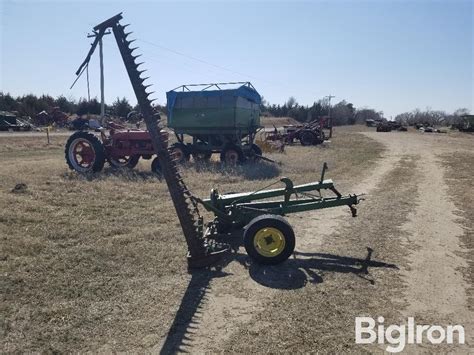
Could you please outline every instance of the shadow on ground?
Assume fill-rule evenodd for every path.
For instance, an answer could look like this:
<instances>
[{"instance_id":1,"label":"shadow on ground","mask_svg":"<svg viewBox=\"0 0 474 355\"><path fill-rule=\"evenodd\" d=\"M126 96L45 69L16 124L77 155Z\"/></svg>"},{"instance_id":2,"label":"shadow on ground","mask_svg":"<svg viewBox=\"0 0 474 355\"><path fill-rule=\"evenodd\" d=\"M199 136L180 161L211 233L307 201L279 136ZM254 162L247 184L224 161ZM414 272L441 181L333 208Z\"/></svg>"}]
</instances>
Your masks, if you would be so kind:
<instances>
[{"instance_id":1,"label":"shadow on ground","mask_svg":"<svg viewBox=\"0 0 474 355\"><path fill-rule=\"evenodd\" d=\"M398 269L397 265L372 260L371 257L373 250L367 247L367 257L363 259L323 253L306 253L295 251L293 257L281 264L272 266L259 265L255 263L251 264L249 270L250 277L258 283L266 287L281 289L296 289L304 287L308 282L315 284L324 282L322 274L332 273L351 273L365 280L371 284L375 284L375 280L369 275L369 267L386 268L393 268Z\"/></svg>"},{"instance_id":2,"label":"shadow on ground","mask_svg":"<svg viewBox=\"0 0 474 355\"><path fill-rule=\"evenodd\" d=\"M308 282L315 284L323 282L323 274L332 273L351 273L365 280L371 284L375 283L374 279L370 277L369 268L375 267L380 268L391 268L398 269L397 265L371 260L372 249L367 247L367 255L365 259L321 253L306 253L295 251L294 256L281 264L273 266L266 266L253 263L247 255L239 252L240 240L234 235L230 239L232 252L227 255L218 267L210 269L192 270L190 282L183 296L181 303L161 349L160 354L167 354L186 351L192 346L192 338L199 327L201 315L201 310L206 301L206 293L210 288L210 284L213 278L224 277L231 275L222 270L228 263L235 261L243 265L249 272L250 277L256 282L266 287L278 289L296 289L304 287Z\"/></svg>"}]
</instances>

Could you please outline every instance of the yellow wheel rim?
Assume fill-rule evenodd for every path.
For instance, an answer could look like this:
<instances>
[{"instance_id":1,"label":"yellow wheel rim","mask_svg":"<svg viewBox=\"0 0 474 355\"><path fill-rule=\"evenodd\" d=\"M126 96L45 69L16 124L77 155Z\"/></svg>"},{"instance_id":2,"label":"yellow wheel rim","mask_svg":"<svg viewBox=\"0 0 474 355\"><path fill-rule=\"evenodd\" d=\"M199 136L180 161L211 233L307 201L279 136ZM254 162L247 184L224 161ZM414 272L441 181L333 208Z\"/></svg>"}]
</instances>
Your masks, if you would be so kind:
<instances>
[{"instance_id":1,"label":"yellow wheel rim","mask_svg":"<svg viewBox=\"0 0 474 355\"><path fill-rule=\"evenodd\" d=\"M276 228L270 227L266 227L257 231L253 240L253 244L257 252L263 256L268 257L275 257L282 253L285 247L285 238L282 232Z\"/></svg>"}]
</instances>

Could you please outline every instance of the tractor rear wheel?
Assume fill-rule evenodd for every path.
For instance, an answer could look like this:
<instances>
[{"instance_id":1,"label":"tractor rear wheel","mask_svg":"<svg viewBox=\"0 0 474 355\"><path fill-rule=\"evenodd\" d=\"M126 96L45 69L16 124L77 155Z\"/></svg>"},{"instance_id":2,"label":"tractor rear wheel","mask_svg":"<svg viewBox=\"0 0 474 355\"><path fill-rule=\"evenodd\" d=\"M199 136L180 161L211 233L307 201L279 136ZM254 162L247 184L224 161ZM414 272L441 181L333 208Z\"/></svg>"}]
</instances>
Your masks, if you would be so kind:
<instances>
[{"instance_id":1,"label":"tractor rear wheel","mask_svg":"<svg viewBox=\"0 0 474 355\"><path fill-rule=\"evenodd\" d=\"M132 169L138 164L140 157L139 155L135 155L131 156L125 156L118 158L109 158L108 160L111 166L117 168L125 168Z\"/></svg>"},{"instance_id":2,"label":"tractor rear wheel","mask_svg":"<svg viewBox=\"0 0 474 355\"><path fill-rule=\"evenodd\" d=\"M181 143L174 143L170 148L171 153L173 157L177 163L184 163L190 160L190 156L189 152L185 144Z\"/></svg>"},{"instance_id":3,"label":"tractor rear wheel","mask_svg":"<svg viewBox=\"0 0 474 355\"><path fill-rule=\"evenodd\" d=\"M74 170L81 173L94 172L102 171L105 161L105 153L103 145L97 137L90 133L83 131L78 131L70 136L66 143L65 154L66 161L70 169Z\"/></svg>"},{"instance_id":4,"label":"tractor rear wheel","mask_svg":"<svg viewBox=\"0 0 474 355\"><path fill-rule=\"evenodd\" d=\"M239 146L231 144L232 145L227 145L222 151L220 155L220 161L225 164L231 166L235 166L243 163L244 159L244 155L242 150Z\"/></svg>"},{"instance_id":5,"label":"tractor rear wheel","mask_svg":"<svg viewBox=\"0 0 474 355\"><path fill-rule=\"evenodd\" d=\"M316 138L314 133L310 131L302 131L300 135L300 142L302 146L306 146L313 145L314 142Z\"/></svg>"},{"instance_id":6,"label":"tractor rear wheel","mask_svg":"<svg viewBox=\"0 0 474 355\"><path fill-rule=\"evenodd\" d=\"M244 227L244 246L249 256L257 262L261 264L272 265L280 263L286 260L293 253L295 246L295 237L293 229L287 221L282 217L278 215L262 215L251 220L249 224Z\"/></svg>"}]
</instances>

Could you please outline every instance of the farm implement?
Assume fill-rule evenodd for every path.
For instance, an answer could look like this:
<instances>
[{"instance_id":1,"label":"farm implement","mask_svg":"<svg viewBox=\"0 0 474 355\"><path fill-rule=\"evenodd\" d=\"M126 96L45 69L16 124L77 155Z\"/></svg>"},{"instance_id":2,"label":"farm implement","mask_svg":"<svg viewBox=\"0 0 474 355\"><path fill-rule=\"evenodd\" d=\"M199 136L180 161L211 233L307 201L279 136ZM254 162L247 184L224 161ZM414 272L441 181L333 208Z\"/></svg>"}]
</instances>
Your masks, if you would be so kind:
<instances>
[{"instance_id":1,"label":"farm implement","mask_svg":"<svg viewBox=\"0 0 474 355\"><path fill-rule=\"evenodd\" d=\"M65 156L68 166L72 169L82 173L89 172L96 172L101 171L106 160L112 167L119 168L128 168L133 169L138 163L140 158L149 160L155 154L151 137L148 131L135 129L133 130L127 129L122 125L111 122L107 124L108 130L101 128L100 139L93 134L86 131L79 131L71 135L66 143ZM156 157L152 162L151 167L153 172L160 174L161 172L159 160ZM160 131L164 142L168 142L168 133L164 131Z\"/></svg>"},{"instance_id":2,"label":"farm implement","mask_svg":"<svg viewBox=\"0 0 474 355\"><path fill-rule=\"evenodd\" d=\"M76 74L80 74L88 64L99 40L107 30L111 29L116 41L140 108L141 113L147 126L147 132L139 132L111 133L111 140L115 142L117 134L130 134L140 136L145 142L151 142L152 150L161 169L162 175L166 183L188 247L188 267L206 267L218 261L229 248L222 240L230 230L243 230L244 245L249 255L258 262L266 264L274 264L284 261L292 254L295 244L294 230L282 216L291 213L341 206L349 206L353 216L357 216L355 206L359 201L359 197L355 195L342 196L336 189L332 181L323 179L327 168L325 164L319 181L307 184L294 186L293 182L287 178L279 179L286 186L275 189L265 189L243 193L219 194L216 189L212 190L210 199L201 199L193 195L186 185L178 169L177 163L179 158L174 150L168 148L168 138L159 127L160 117L154 110L146 88L151 85L143 85L147 78L142 78L141 74L145 71L137 69L142 63L135 63L139 55L132 54L138 48L129 48L133 40L127 39L131 32L125 34L125 29L128 25L121 25L122 14L119 14L94 27L95 40L85 60L80 67ZM98 146L99 140L89 144L85 137L76 137L78 149L88 152L103 149ZM214 220L205 224L199 210L200 206L216 215ZM324 197L321 192L327 190L332 191L335 197ZM129 156L133 151L124 151L115 156ZM94 158L92 154L89 162L94 166ZM146 155L151 154L151 150L147 150ZM277 197L281 198L276 200L268 200Z\"/></svg>"},{"instance_id":3,"label":"farm implement","mask_svg":"<svg viewBox=\"0 0 474 355\"><path fill-rule=\"evenodd\" d=\"M284 126L283 132L281 132L275 127L274 131L265 132L265 140L270 141L281 141L285 144L294 144L295 141L300 141L301 145L305 146L316 145L323 143L326 138L325 134L323 129L325 124L325 118L314 120L304 125L294 126Z\"/></svg>"},{"instance_id":4,"label":"farm implement","mask_svg":"<svg viewBox=\"0 0 474 355\"><path fill-rule=\"evenodd\" d=\"M340 206L348 206L354 218L358 214L355 206L360 202L360 196L354 195L342 196L335 187L333 181L329 179L323 179L328 165L324 163L320 181L295 186L289 178L284 177L272 185L281 182L286 187L274 189L265 189L243 193L220 194L214 188L211 192L210 198L205 200L194 199L207 210L214 213L215 217L214 221L209 224L205 236L219 239L220 235L224 234L233 229L243 229L243 243L248 255L258 262L264 264L277 264L287 259L293 252L295 245L295 235L291 226L282 216L288 214ZM335 196L333 197L323 197L321 190L330 190ZM281 199L267 200L277 197Z\"/></svg>"},{"instance_id":5,"label":"farm implement","mask_svg":"<svg viewBox=\"0 0 474 355\"><path fill-rule=\"evenodd\" d=\"M228 83L196 84L184 85L167 92L168 125L174 132L178 141L170 147L175 151L176 157L184 162L192 156L194 160L208 160L215 153L219 153L221 162L232 165L243 163L246 159L255 160L262 157L262 152L259 146L254 143L256 132L261 129L260 122L260 109L261 97L250 82L232 82ZM192 143L184 143L184 136L192 136Z\"/></svg>"}]
</instances>

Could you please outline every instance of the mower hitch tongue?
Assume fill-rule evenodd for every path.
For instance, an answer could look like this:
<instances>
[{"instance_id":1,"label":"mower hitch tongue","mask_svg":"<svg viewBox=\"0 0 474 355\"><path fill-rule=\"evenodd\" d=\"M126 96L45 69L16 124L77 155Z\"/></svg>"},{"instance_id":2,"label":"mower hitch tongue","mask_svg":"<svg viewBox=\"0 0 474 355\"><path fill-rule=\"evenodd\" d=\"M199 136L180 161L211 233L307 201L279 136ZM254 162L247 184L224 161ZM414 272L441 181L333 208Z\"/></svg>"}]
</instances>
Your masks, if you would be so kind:
<instances>
[{"instance_id":1,"label":"mower hitch tongue","mask_svg":"<svg viewBox=\"0 0 474 355\"><path fill-rule=\"evenodd\" d=\"M147 127L148 133L139 137L152 143L152 152L157 156L155 165L160 167L161 174L165 180L188 247L187 259L189 268L198 268L207 267L216 263L230 248L228 244L224 244L217 241L220 237L225 236L232 230L243 230L243 242L248 255L257 262L264 264L277 264L287 259L293 252L295 245L295 237L292 227L282 216L292 213L346 205L351 209L352 215L356 217L356 210L354 206L358 204L360 199L357 195L342 196L335 188L332 180L325 180L324 175L328 165L324 164L320 181L295 186L289 178L282 178L277 182L266 187L282 182L286 187L242 193L220 194L213 188L209 199L202 200L194 196L187 187L178 169L175 156L168 148L168 135L163 132L159 114L155 112L149 97L152 93L145 91L150 86L143 83L149 78L140 76L145 71L138 68L144 63L137 63L136 59L140 56L133 53L139 48L129 46L134 40L127 39L132 32L125 33L126 25L119 24L122 17L121 13L94 27L95 39L84 61L75 74L80 75L88 64L99 41L109 28L112 31L134 91L142 115ZM82 135L75 138L66 152L66 157L85 167L95 164L99 156L105 154L96 136ZM198 205L215 214L215 219L204 227L203 218L199 212ZM321 190L328 190L334 193L335 197L323 197ZM276 197L282 197L277 200L268 200ZM147 150L143 155L151 155ZM129 161L124 159L123 165Z\"/></svg>"}]
</instances>

